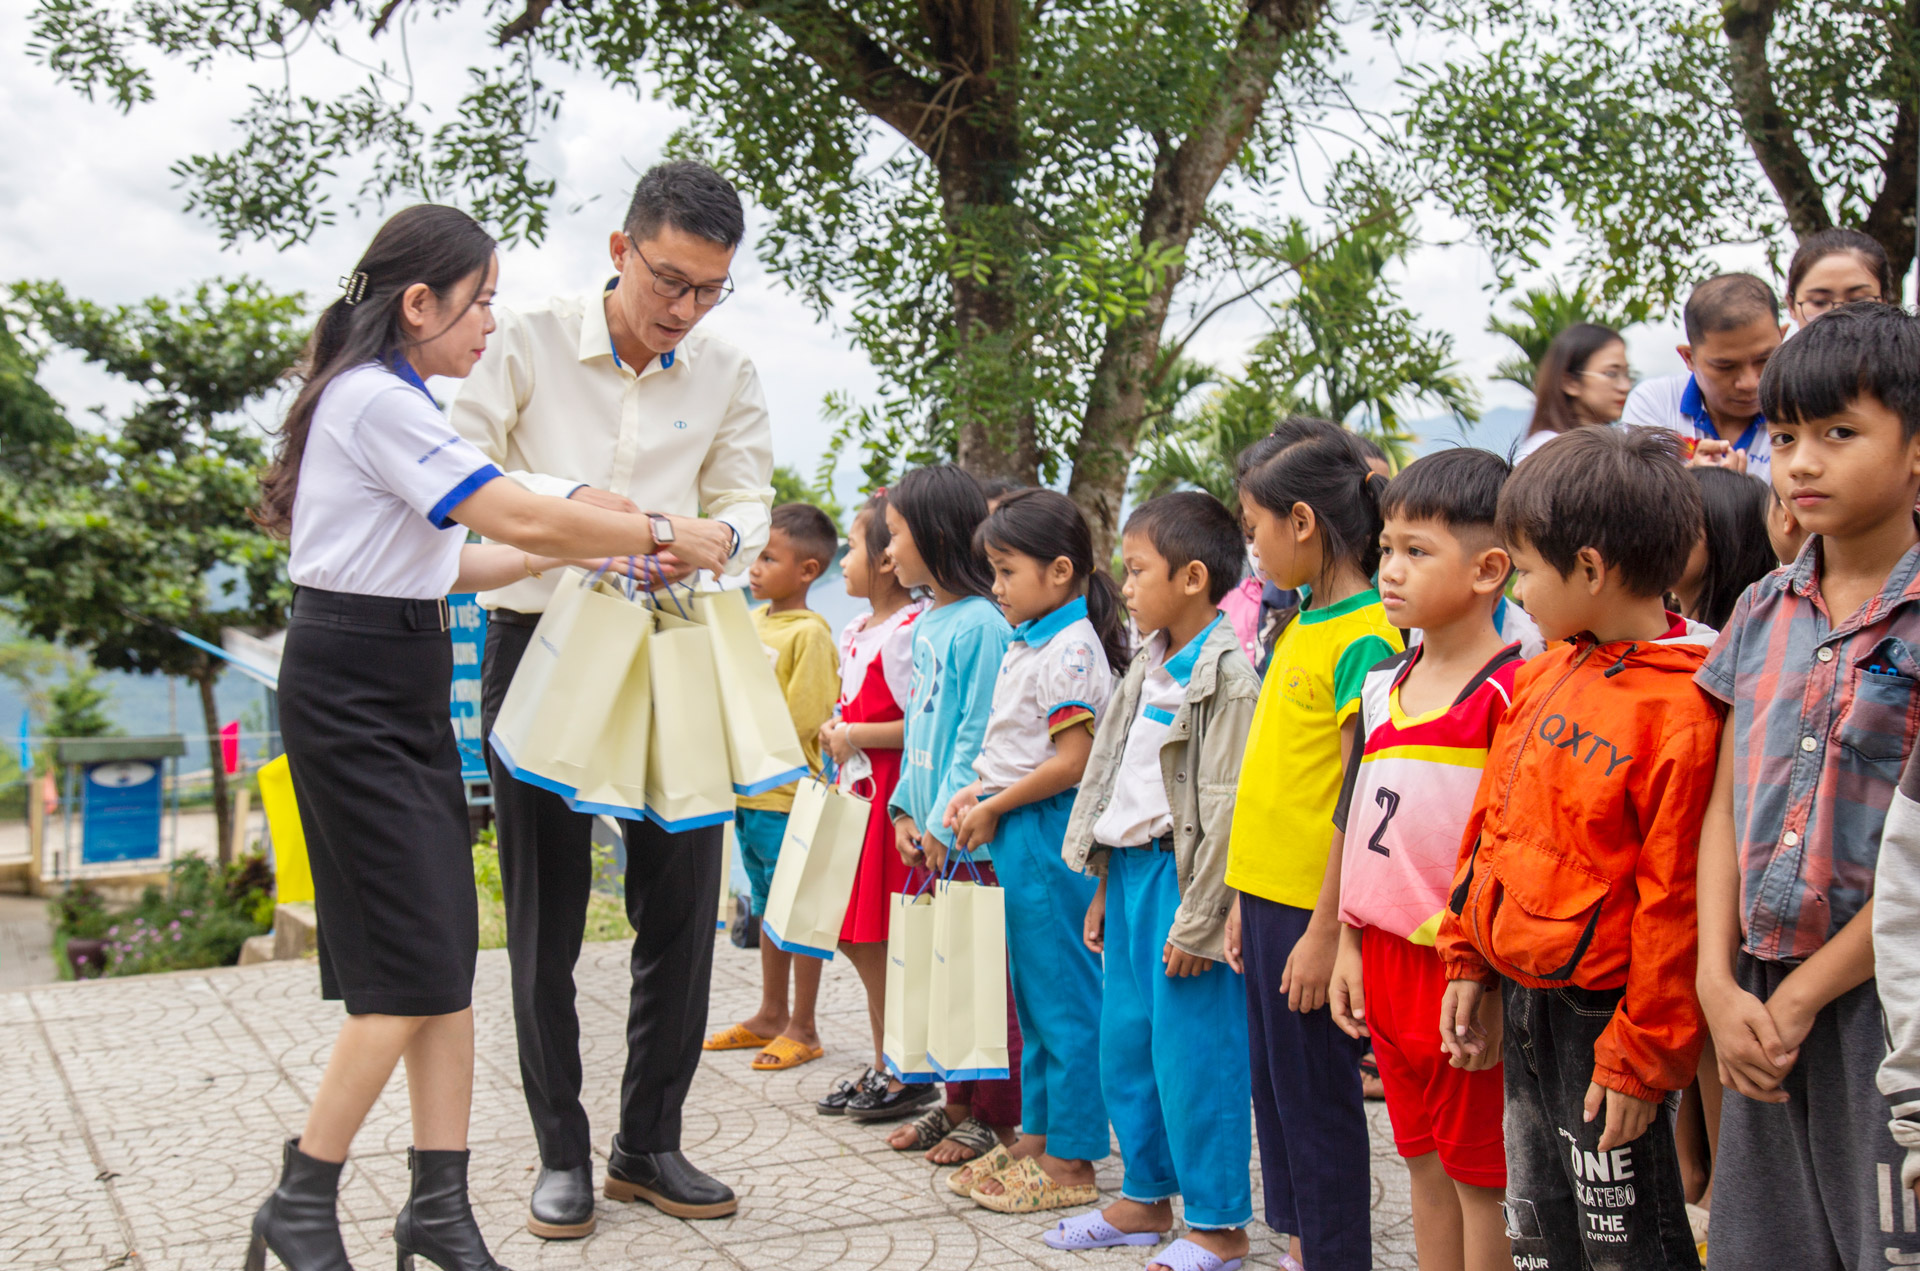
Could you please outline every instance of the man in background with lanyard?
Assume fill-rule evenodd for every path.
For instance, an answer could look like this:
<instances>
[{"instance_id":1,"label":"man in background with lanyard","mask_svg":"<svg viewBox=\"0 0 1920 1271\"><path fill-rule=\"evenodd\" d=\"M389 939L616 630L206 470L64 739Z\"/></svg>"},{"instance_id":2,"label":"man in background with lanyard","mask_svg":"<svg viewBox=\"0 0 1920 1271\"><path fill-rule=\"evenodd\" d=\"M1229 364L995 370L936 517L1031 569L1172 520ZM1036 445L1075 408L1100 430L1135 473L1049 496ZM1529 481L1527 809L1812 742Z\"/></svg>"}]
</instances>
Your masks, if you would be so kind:
<instances>
[{"instance_id":1,"label":"man in background with lanyard","mask_svg":"<svg viewBox=\"0 0 1920 1271\"><path fill-rule=\"evenodd\" d=\"M583 295L560 296L517 313L496 310L500 329L451 408L456 430L510 476L531 489L625 511L707 517L696 530L714 537L731 575L745 569L767 540L772 494L770 425L757 372L743 352L693 327L731 293L729 267L745 230L741 202L729 182L702 164L675 161L652 168L638 183L623 227L610 237L615 277ZM692 1166L680 1152L681 1108L702 1053L723 858L721 825L671 835L649 822L626 821L626 909L636 932L619 1129L608 1158L608 1194L647 1200L679 1218L710 1218L735 1212L734 1192ZM513 1001L523 1084L542 1159L527 1227L547 1238L585 1237L595 1225L590 1128L580 1099L582 1075L573 971L581 947L591 880L591 816L572 811L560 796L516 780L489 753L504 891ZM483 669L483 731L490 733L513 675L556 580L529 572L528 578L480 597L491 613ZM685 579L693 573L667 546L658 557L670 578Z\"/></svg>"}]
</instances>

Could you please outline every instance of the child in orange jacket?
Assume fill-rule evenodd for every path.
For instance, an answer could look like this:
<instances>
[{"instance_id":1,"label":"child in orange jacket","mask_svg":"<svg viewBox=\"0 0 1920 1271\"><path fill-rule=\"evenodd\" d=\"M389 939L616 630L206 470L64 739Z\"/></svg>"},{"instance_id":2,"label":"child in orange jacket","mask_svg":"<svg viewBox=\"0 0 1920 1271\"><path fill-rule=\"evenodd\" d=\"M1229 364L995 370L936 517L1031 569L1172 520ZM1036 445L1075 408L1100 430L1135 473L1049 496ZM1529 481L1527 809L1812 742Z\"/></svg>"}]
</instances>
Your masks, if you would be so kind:
<instances>
[{"instance_id":1,"label":"child in orange jacket","mask_svg":"<svg viewBox=\"0 0 1920 1271\"><path fill-rule=\"evenodd\" d=\"M1664 610L1662 596L1684 565L1701 523L1701 501L1670 437L1652 430L1581 429L1520 464L1500 495L1498 525L1517 570L1515 592L1551 646L1519 672L1512 703L1495 734L1437 943L1449 981L1439 1022L1444 1044L1460 1066L1502 1044L1479 1026L1483 992L1503 977L1508 1226L1516 1265L1610 1269L1697 1267L1665 1099L1693 1078L1704 1032L1695 990L1695 852L1714 773L1721 710L1693 682L1715 633Z\"/></svg>"}]
</instances>

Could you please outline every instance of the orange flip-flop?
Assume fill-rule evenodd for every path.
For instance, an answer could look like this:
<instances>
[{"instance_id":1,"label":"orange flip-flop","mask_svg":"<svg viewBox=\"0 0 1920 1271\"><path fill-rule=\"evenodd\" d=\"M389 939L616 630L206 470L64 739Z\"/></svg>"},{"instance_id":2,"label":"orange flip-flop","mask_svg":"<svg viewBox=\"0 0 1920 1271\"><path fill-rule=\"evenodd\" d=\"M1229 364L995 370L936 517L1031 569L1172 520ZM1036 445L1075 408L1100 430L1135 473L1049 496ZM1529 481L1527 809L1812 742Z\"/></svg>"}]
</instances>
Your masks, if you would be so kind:
<instances>
[{"instance_id":1,"label":"orange flip-flop","mask_svg":"<svg viewBox=\"0 0 1920 1271\"><path fill-rule=\"evenodd\" d=\"M708 1037L703 1043L703 1051L722 1051L760 1048L768 1045L772 1039L757 1036L740 1024L735 1024Z\"/></svg>"},{"instance_id":2,"label":"orange flip-flop","mask_svg":"<svg viewBox=\"0 0 1920 1271\"><path fill-rule=\"evenodd\" d=\"M788 1037L780 1036L770 1040L752 1062L752 1068L761 1071L779 1071L793 1068L823 1057L825 1052L823 1047L810 1048Z\"/></svg>"}]
</instances>

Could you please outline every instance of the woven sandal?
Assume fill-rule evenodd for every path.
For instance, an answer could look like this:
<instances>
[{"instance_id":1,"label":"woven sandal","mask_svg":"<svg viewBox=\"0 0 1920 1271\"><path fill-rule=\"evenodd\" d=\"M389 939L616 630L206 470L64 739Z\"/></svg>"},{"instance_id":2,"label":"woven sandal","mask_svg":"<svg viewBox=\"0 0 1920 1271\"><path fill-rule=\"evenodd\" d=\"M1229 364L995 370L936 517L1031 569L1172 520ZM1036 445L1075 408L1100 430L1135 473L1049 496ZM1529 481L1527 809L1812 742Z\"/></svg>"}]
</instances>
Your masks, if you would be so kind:
<instances>
[{"instance_id":1,"label":"woven sandal","mask_svg":"<svg viewBox=\"0 0 1920 1271\"><path fill-rule=\"evenodd\" d=\"M977 1204L996 1212L1011 1214L1023 1214L1095 1204L1098 1200L1098 1188L1093 1185L1063 1185L1050 1178L1035 1159L1027 1158L1015 1162L1008 1168L991 1177L1004 1189L998 1194L988 1194L979 1188L988 1179L982 1179L976 1184L971 1197Z\"/></svg>"},{"instance_id":2,"label":"woven sandal","mask_svg":"<svg viewBox=\"0 0 1920 1271\"><path fill-rule=\"evenodd\" d=\"M757 1036L740 1024L736 1023L710 1036L703 1041L702 1048L707 1051L719 1051L764 1048L772 1039Z\"/></svg>"},{"instance_id":3,"label":"woven sandal","mask_svg":"<svg viewBox=\"0 0 1920 1271\"><path fill-rule=\"evenodd\" d=\"M823 1057L825 1052L823 1047L808 1047L784 1035L771 1040L753 1060L751 1066L755 1071L779 1071L793 1068Z\"/></svg>"},{"instance_id":4,"label":"woven sandal","mask_svg":"<svg viewBox=\"0 0 1920 1271\"><path fill-rule=\"evenodd\" d=\"M912 1142L894 1149L900 1151L925 1151L942 1141L955 1128L943 1107L936 1107L909 1123L909 1127L915 1134Z\"/></svg>"}]
</instances>

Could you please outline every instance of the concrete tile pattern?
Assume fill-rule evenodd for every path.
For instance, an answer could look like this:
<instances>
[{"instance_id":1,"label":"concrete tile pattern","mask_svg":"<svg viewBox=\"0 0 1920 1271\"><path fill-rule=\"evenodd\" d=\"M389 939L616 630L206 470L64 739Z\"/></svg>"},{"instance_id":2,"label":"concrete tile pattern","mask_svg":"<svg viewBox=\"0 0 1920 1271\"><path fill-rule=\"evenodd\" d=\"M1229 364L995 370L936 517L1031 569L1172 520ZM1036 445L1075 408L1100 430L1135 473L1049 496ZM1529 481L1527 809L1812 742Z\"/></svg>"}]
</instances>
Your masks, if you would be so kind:
<instances>
[{"instance_id":1,"label":"concrete tile pattern","mask_svg":"<svg viewBox=\"0 0 1920 1271\"><path fill-rule=\"evenodd\" d=\"M249 1216L277 1179L280 1141L299 1131L341 1015L337 1004L321 1002L312 962L0 991L0 1266L69 1271L209 1271L240 1266ZM600 1202L600 1230L587 1241L544 1243L524 1231L525 1199L535 1175L535 1151L521 1097L503 951L481 954L476 989L478 1057L472 1138L475 1209L498 1258L516 1271L662 1267L831 1271L1047 1268L1051 1271L1116 1271L1144 1266L1143 1249L1057 1254L1038 1239L1052 1218L999 1216L949 1193L942 1172L884 1146L884 1129L816 1116L811 1103L864 1062L866 1015L857 980L843 961L829 968L823 988L820 1019L829 1057L786 1073L753 1073L750 1051L707 1055L690 1093L683 1144L691 1159L736 1187L741 1211L729 1220L688 1224L645 1206ZM410 1140L404 1081L394 1080L363 1131L343 1183L341 1210L350 1255L364 1269L392 1263L391 1219L407 1193L405 1150ZM628 980L623 945L587 945L579 973L587 1102L602 1156L615 1124ZM1384 1109L1373 1104L1375 1267L1414 1268L1406 1173L1393 1151ZM710 1010L715 1022L745 1017L758 1001L758 956L720 940ZM1274 1268L1285 1242L1256 1222L1251 1267ZM1111 1194L1119 1187L1118 1159L1103 1163L1098 1180Z\"/></svg>"}]
</instances>

